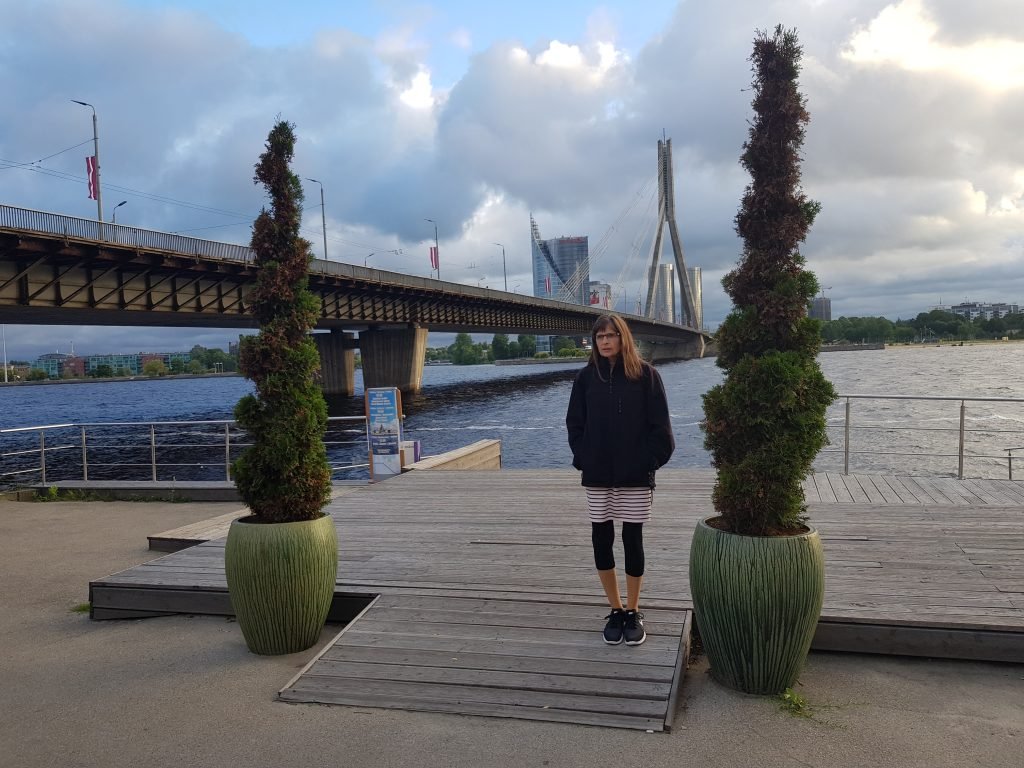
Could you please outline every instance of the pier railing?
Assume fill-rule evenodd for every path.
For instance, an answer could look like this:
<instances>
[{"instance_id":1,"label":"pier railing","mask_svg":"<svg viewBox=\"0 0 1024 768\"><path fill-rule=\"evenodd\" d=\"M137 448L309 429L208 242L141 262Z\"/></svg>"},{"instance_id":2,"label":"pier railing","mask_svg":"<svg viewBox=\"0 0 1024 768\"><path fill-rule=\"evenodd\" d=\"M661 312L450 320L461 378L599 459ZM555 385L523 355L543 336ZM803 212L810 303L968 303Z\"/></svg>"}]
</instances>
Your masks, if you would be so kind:
<instances>
[{"instance_id":1,"label":"pier railing","mask_svg":"<svg viewBox=\"0 0 1024 768\"><path fill-rule=\"evenodd\" d=\"M194 421L107 422L44 425L0 430L0 488L23 485L44 485L55 480L126 479L158 481L193 479L232 481L231 465L243 449L251 445L249 436L232 420L198 420ZM329 417L325 440L332 476L368 468L364 416ZM354 456L361 456L362 461L351 461Z\"/></svg>"},{"instance_id":2,"label":"pier railing","mask_svg":"<svg viewBox=\"0 0 1024 768\"><path fill-rule=\"evenodd\" d=\"M1013 480L1014 451L1021 452L1024 447L1007 448L1006 443L1019 443L1024 435L1024 398L885 395L851 394L840 396L829 412L828 431L831 445L819 454L818 466L829 457L842 456L842 474L850 474L852 467L859 471L897 470L904 473L952 475L954 468L956 478L999 475Z\"/></svg>"},{"instance_id":3,"label":"pier railing","mask_svg":"<svg viewBox=\"0 0 1024 768\"><path fill-rule=\"evenodd\" d=\"M819 471L916 474L920 475L1014 479L1014 459L1021 460L1024 449L1024 398L882 395L842 394L827 414L830 445L820 452L814 467ZM0 488L76 479L194 480L231 479L231 463L250 442L233 420L212 421L110 422L79 424L58 424L0 430ZM333 476L343 479L356 479L360 470L368 469L364 416L330 417L325 441Z\"/></svg>"}]
</instances>

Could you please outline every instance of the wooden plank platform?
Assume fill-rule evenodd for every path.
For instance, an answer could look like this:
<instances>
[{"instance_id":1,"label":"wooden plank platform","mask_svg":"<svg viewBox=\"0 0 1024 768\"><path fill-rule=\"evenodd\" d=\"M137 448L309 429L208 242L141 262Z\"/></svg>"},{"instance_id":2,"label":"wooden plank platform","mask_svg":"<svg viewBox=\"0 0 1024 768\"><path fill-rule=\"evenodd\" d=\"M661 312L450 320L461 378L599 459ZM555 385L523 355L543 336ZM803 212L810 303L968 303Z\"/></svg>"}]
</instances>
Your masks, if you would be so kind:
<instances>
[{"instance_id":1,"label":"wooden plank platform","mask_svg":"<svg viewBox=\"0 0 1024 768\"><path fill-rule=\"evenodd\" d=\"M411 472L378 484L357 488L329 504L339 532L339 573L333 618L351 618L380 596L307 670L280 693L285 700L337 701L359 688L362 705L617 724L656 730L662 699L602 698L600 681L611 674L568 674L595 680L562 680L532 660L543 659L618 665L676 647L675 663L682 665L690 605L687 573L689 542L696 520L712 513L710 494L715 474L710 470L659 471L653 520L645 529L647 566L642 604L653 636L640 648L604 647L599 634L606 608L594 571L584 497L574 471ZM814 475L806 482L811 520L821 532L826 553L826 597L813 647L819 649L1024 662L1024 508L1021 482L840 475ZM223 570L223 539L216 539L91 583L93 618L189 613L231 613ZM655 683L664 685L669 665L666 655L651 666L664 667Z\"/></svg>"},{"instance_id":2,"label":"wooden plank platform","mask_svg":"<svg viewBox=\"0 0 1024 768\"><path fill-rule=\"evenodd\" d=\"M154 551L175 552L208 541L226 536L233 521L249 513L248 508L243 507L226 514L202 521L148 536L149 549ZM333 486L331 496L332 500L366 484L361 483L344 486Z\"/></svg>"},{"instance_id":3,"label":"wooden plank platform","mask_svg":"<svg viewBox=\"0 0 1024 768\"><path fill-rule=\"evenodd\" d=\"M458 713L661 731L670 727L674 698L688 653L691 612L676 609L646 612L647 641L638 647L604 645L597 633L606 610L600 606L469 598L382 594L358 619L349 624L329 646L278 695L286 701Z\"/></svg>"}]
</instances>

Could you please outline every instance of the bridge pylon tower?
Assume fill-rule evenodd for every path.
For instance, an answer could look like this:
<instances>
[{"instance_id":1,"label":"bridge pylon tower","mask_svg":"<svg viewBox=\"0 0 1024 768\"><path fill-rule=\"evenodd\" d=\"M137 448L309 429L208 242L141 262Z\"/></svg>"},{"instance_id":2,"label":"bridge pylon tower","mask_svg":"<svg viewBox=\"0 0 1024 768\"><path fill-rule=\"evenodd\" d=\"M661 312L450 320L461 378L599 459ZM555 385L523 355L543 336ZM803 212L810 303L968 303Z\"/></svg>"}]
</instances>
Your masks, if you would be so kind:
<instances>
[{"instance_id":1,"label":"bridge pylon tower","mask_svg":"<svg viewBox=\"0 0 1024 768\"><path fill-rule=\"evenodd\" d=\"M697 327L698 317L695 307L696 303L691 289L676 221L674 199L674 181L672 160L671 139L658 140L658 165L659 219L649 259L648 286L644 315L653 318L655 310L655 296L658 288L659 274L658 268L661 255L664 230L668 226L675 263L675 273L680 287L682 324L689 327Z\"/></svg>"}]
</instances>

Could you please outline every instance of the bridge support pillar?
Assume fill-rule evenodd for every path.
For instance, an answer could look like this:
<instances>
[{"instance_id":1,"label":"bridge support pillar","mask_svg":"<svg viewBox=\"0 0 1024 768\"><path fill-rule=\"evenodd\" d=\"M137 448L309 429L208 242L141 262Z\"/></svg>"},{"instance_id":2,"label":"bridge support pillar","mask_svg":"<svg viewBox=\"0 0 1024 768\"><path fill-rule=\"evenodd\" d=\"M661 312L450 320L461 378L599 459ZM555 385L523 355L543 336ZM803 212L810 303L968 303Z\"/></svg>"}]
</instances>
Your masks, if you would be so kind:
<instances>
[{"instance_id":1,"label":"bridge support pillar","mask_svg":"<svg viewBox=\"0 0 1024 768\"><path fill-rule=\"evenodd\" d=\"M640 351L643 358L649 362L696 359L704 357L705 347L705 341L703 335L695 335L692 339L674 342L654 342L643 340L639 340Z\"/></svg>"},{"instance_id":2,"label":"bridge support pillar","mask_svg":"<svg viewBox=\"0 0 1024 768\"><path fill-rule=\"evenodd\" d=\"M400 329L371 329L360 333L359 342L362 361L364 387L395 387L404 392L418 392L421 388L428 330L420 328L404 328Z\"/></svg>"},{"instance_id":3,"label":"bridge support pillar","mask_svg":"<svg viewBox=\"0 0 1024 768\"><path fill-rule=\"evenodd\" d=\"M329 333L314 333L313 337L321 360L321 381L323 394L353 396L355 367L354 362L355 334L334 329Z\"/></svg>"}]
</instances>

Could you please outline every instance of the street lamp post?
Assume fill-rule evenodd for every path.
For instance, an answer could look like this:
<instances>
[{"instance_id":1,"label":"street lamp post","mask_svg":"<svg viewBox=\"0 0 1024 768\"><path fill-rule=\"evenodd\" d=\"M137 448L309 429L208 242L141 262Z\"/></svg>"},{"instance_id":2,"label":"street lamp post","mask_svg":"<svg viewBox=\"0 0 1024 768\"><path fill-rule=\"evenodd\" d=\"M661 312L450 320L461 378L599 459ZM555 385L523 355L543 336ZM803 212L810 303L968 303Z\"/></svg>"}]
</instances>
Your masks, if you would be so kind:
<instances>
[{"instance_id":1,"label":"street lamp post","mask_svg":"<svg viewBox=\"0 0 1024 768\"><path fill-rule=\"evenodd\" d=\"M96 111L94 106L88 103L76 100L70 100L74 103L89 107L93 113L94 150L95 168L95 193L97 205L97 220L101 225L103 221L102 201L100 179L100 160L98 144L98 127Z\"/></svg>"},{"instance_id":2,"label":"street lamp post","mask_svg":"<svg viewBox=\"0 0 1024 768\"><path fill-rule=\"evenodd\" d=\"M116 212L118 208L126 204L129 201L125 200L117 204L114 208L112 212L112 223L116 225Z\"/></svg>"},{"instance_id":3,"label":"street lamp post","mask_svg":"<svg viewBox=\"0 0 1024 768\"><path fill-rule=\"evenodd\" d=\"M507 279L506 261L505 254L505 248L503 244L499 243L494 243L494 245L501 247L502 250L503 266L504 286L505 292L508 292Z\"/></svg>"},{"instance_id":4,"label":"street lamp post","mask_svg":"<svg viewBox=\"0 0 1024 768\"><path fill-rule=\"evenodd\" d=\"M439 253L438 230L436 221L427 217L425 221L432 223L434 225L435 241L435 251L437 262L437 279L440 280L440 257Z\"/></svg>"},{"instance_id":5,"label":"street lamp post","mask_svg":"<svg viewBox=\"0 0 1024 768\"><path fill-rule=\"evenodd\" d=\"M307 178L306 180L320 185L320 190L322 214L323 243L324 245L324 260L328 260L327 253L326 220L324 198L324 188L322 182L315 179Z\"/></svg>"},{"instance_id":6,"label":"street lamp post","mask_svg":"<svg viewBox=\"0 0 1024 768\"><path fill-rule=\"evenodd\" d=\"M368 259L375 255L379 253L391 253L397 255L402 255L402 249L392 249L392 250L373 252L367 255L364 259L364 267L368 266L367 265Z\"/></svg>"}]
</instances>

